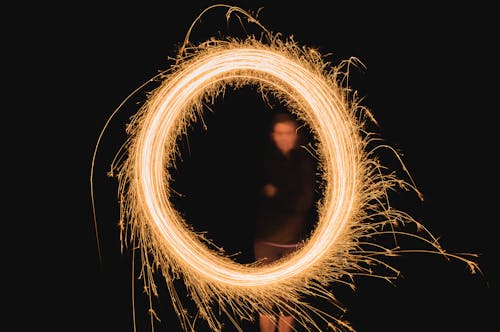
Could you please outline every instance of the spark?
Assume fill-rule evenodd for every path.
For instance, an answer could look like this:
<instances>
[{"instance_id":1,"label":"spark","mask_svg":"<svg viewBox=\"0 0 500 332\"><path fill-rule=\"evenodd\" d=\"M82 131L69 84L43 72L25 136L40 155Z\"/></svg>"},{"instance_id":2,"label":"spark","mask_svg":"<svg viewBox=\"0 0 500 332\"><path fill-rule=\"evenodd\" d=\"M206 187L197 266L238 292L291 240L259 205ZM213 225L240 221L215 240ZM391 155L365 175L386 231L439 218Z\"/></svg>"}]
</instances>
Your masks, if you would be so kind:
<instances>
[{"instance_id":1,"label":"spark","mask_svg":"<svg viewBox=\"0 0 500 332\"><path fill-rule=\"evenodd\" d=\"M462 260L475 272L478 266L463 256L446 253L428 230L408 214L390 207L388 192L400 188L410 188L423 198L397 153L385 144L378 144L374 134L366 131L366 122L375 120L369 110L360 104L360 98L348 85L349 66L363 64L354 57L333 67L317 50L300 45L291 39L266 31L267 40L248 36L243 39L212 39L197 45L188 45L187 39L173 66L158 77L161 83L150 95L127 127L129 137L122 150L128 154L112 165L112 173L119 181L120 222L123 244L140 249L146 294L157 296L155 272L161 273L169 291L175 309L184 331L194 330L195 319L188 313L179 299L174 281L181 278L202 317L213 331L221 331L223 323L214 307L220 308L240 331L238 320L253 320L255 312L268 313L274 304L282 310L300 318L299 323L309 330L321 331L320 324L325 323L334 331L354 330L347 322L308 304L303 299L304 295L323 298L343 308L329 288L332 282L348 283L354 288L353 276L366 275L392 280L399 273L382 261L383 257L411 251L386 248L377 244L373 237L389 233L397 237L408 233L393 230L411 224L416 224L420 234L409 234L420 239L431 248L427 251ZM174 168L179 151L176 142L194 122L202 118L204 110L228 89L237 89L248 85L256 86L263 97L270 93L285 104L288 109L309 125L318 143L314 148L319 159L324 195L317 206L318 216L317 226L302 248L288 258L266 266L257 263L243 264L235 262L220 249L215 250L207 236L193 230L171 203L170 169ZM376 154L380 148L393 151L408 176L408 180L401 179L381 164ZM256 18L236 7L229 7L231 12L242 13L258 24ZM373 272L372 266L381 266L389 272L381 275ZM152 320L158 315L150 308Z\"/></svg>"}]
</instances>

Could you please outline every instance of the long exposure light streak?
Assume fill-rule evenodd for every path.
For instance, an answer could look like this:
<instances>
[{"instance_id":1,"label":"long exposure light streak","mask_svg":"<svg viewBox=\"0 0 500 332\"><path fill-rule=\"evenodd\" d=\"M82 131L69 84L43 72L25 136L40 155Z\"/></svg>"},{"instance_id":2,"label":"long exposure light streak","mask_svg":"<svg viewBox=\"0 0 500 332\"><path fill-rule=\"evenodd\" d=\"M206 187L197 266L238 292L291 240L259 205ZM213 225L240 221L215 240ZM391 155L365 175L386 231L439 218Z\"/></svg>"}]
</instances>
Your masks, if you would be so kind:
<instances>
[{"instance_id":1,"label":"long exposure light streak","mask_svg":"<svg viewBox=\"0 0 500 332\"><path fill-rule=\"evenodd\" d=\"M112 167L118 178L121 212L122 240L141 250L144 283L148 294L157 296L154 274L157 270L162 273L183 328L192 331L194 323L179 297L172 281L182 278L202 317L215 332L221 330L222 321L214 307L221 308L239 331L238 320L254 320L255 312L270 313L273 305L298 317L299 324L308 329L321 331L320 324L326 323L335 331L353 330L349 324L331 314L312 307L302 300L304 295L315 296L338 303L328 287L331 282L340 282L344 276L371 275L390 280L399 272L381 262L381 257L394 255L399 251L377 245L373 237L412 223L417 225L420 233L410 235L420 239L430 247L429 251L463 260L473 271L477 270L476 264L461 256L446 253L435 238L419 223L406 213L393 209L388 201L388 191L401 187L411 188L420 196L408 173L409 181L402 180L382 166L376 155L379 148L391 148L382 144L370 149L376 140L365 128L365 122L374 120L371 113L360 104L356 94L345 84L348 73L345 66L359 63L355 58L345 61L335 67L326 62L318 51L268 33L267 43L250 36L242 40L235 39L211 40L182 50L174 67L161 75L161 84L152 93L128 126L129 139L124 147L128 155ZM318 142L315 153L319 157L324 196L317 206L319 216L316 228L301 250L286 259L270 265L240 264L229 258L222 250L214 250L205 234L195 232L172 205L169 168L175 167L178 150L176 143L179 136L185 134L192 123L203 117L205 105L211 104L228 89L237 89L249 85L255 85L263 95L270 93L284 103L288 109L308 124ZM387 275L374 275L371 265L380 265L388 270ZM407 233L390 231L394 235Z\"/></svg>"}]
</instances>

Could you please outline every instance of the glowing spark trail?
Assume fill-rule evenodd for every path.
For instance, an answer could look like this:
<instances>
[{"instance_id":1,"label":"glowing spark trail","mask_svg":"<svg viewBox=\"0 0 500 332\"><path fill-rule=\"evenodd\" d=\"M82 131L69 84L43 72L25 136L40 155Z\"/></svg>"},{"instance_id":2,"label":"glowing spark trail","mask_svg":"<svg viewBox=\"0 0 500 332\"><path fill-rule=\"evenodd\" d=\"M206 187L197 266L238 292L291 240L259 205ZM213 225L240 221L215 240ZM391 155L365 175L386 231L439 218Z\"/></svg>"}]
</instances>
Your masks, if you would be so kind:
<instances>
[{"instance_id":1,"label":"glowing spark trail","mask_svg":"<svg viewBox=\"0 0 500 332\"><path fill-rule=\"evenodd\" d=\"M163 73L161 84L150 96L128 126L130 137L125 146L129 156L119 165L114 165L114 171L118 173L123 240L140 249L144 270L144 282L149 295L157 295L153 275L157 268L162 273L171 294L173 304L185 330L193 330L194 323L179 300L172 281L182 278L202 317L215 332L222 329L221 320L213 309L215 305L221 307L239 331L238 319L252 320L256 312L269 312L274 304L297 317L300 323L309 330L320 330L320 323L327 322L335 331L352 330L348 323L303 302L303 295L311 295L337 302L327 285L358 274L374 275L370 266L380 265L389 271L388 275L376 276L390 280L397 272L381 262L379 257L393 255L398 251L369 244L373 237L409 223L416 223L422 234L414 236L429 244L430 251L464 260L473 271L478 267L466 259L446 253L441 249L437 240L409 215L389 207L387 192L398 187L411 188L420 195L413 183L399 179L380 164L374 153L384 145L369 149L376 139L364 130L365 121L373 119L367 109L359 105L356 95L344 83L348 75L344 66L358 63L355 58L333 67L315 50L300 46L291 40L284 40L268 33L268 43L250 36L243 40L212 40L186 49L169 72ZM295 114L309 125L318 141L315 152L320 160L324 197L317 205L319 218L316 228L301 250L285 260L266 266L236 263L220 250L214 250L203 234L195 233L170 203L170 168L175 166L178 136L186 133L190 125L203 115L204 105L210 104L228 88L235 89L254 84L262 94L272 93Z\"/></svg>"}]
</instances>

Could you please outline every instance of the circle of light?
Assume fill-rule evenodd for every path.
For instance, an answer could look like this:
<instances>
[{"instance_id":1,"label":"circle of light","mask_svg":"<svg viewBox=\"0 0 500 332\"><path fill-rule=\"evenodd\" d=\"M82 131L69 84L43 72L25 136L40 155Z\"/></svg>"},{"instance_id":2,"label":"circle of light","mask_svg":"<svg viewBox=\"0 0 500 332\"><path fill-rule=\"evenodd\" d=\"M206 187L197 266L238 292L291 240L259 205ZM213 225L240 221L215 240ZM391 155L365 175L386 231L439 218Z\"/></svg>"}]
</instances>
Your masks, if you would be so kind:
<instances>
[{"instance_id":1,"label":"circle of light","mask_svg":"<svg viewBox=\"0 0 500 332\"><path fill-rule=\"evenodd\" d=\"M269 49L244 46L209 53L194 59L160 87L143 122L143 126L137 136L135 148L135 168L134 179L140 206L154 233L164 239L161 244L175 260L191 273L226 286L243 287L269 285L291 277L302 275L312 266L320 264L324 254L331 251L348 226L355 210L358 175L359 145L342 96L329 83L324 76L315 72L295 59ZM325 173L329 175L325 191L325 205L321 212L314 234L299 253L279 264L258 267L242 265L215 253L200 242L185 226L165 194L165 158L173 149L165 149L165 145L188 114L186 111L203 92L217 82L229 81L234 79L253 80L283 93L301 105L301 111L316 132L319 142L328 142L321 145Z\"/></svg>"}]
</instances>

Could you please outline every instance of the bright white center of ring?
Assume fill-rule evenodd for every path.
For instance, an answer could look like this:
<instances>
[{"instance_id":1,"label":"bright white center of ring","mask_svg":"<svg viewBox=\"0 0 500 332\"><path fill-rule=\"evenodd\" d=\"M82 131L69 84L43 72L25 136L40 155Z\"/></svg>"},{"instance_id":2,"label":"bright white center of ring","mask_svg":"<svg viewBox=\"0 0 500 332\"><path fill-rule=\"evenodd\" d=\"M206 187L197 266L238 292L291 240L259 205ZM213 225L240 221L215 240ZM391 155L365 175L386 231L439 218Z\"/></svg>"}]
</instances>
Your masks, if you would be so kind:
<instances>
[{"instance_id":1,"label":"bright white center of ring","mask_svg":"<svg viewBox=\"0 0 500 332\"><path fill-rule=\"evenodd\" d=\"M137 136L135 160L136 165L134 178L143 211L152 229L165 239L162 243L175 260L197 275L219 283L237 287L259 286L277 282L304 273L308 268L321 262L322 257L330 252L349 223L355 205L359 151L342 97L325 81L325 77L293 59L267 49L259 49L242 46L209 53L191 60L165 84L160 88L152 110L145 115L143 126ZM210 86L217 82L233 79L238 77L262 83L276 90L281 91L300 101L303 106L301 110L315 130L322 147L327 184L325 188L325 202L313 236L298 254L280 264L261 267L245 266L217 255L205 246L186 229L168 200L158 199L165 196L165 153L171 153L164 148L180 120L184 117L194 98L198 98Z\"/></svg>"}]
</instances>

